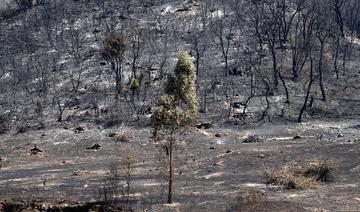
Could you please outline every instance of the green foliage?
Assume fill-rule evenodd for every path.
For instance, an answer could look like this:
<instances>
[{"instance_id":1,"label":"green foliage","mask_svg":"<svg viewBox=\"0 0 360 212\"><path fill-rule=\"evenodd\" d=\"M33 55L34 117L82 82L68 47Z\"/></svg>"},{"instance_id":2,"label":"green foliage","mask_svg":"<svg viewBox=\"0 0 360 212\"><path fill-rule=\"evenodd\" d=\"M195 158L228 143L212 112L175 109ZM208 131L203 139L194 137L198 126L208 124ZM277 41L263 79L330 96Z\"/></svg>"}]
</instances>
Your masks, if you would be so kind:
<instances>
[{"instance_id":1,"label":"green foliage","mask_svg":"<svg viewBox=\"0 0 360 212\"><path fill-rule=\"evenodd\" d=\"M112 35L111 35L105 39L105 46L103 52L103 56L105 56L105 58L112 58L117 57L123 53L124 53L126 47L123 35L121 34L114 34Z\"/></svg>"},{"instance_id":2,"label":"green foliage","mask_svg":"<svg viewBox=\"0 0 360 212\"><path fill-rule=\"evenodd\" d=\"M140 83L139 79L135 78L131 80L130 90L131 89L132 90L136 90L140 88Z\"/></svg>"},{"instance_id":3,"label":"green foliage","mask_svg":"<svg viewBox=\"0 0 360 212\"><path fill-rule=\"evenodd\" d=\"M111 65L111 71L112 71L115 78L116 86L116 97L117 99L122 92L123 88L122 82L123 66L125 51L126 49L125 40L124 36L120 33L116 33L118 34L113 34L106 38L105 40L104 47L102 51L102 55L105 60Z\"/></svg>"},{"instance_id":4,"label":"green foliage","mask_svg":"<svg viewBox=\"0 0 360 212\"><path fill-rule=\"evenodd\" d=\"M186 51L182 50L180 53L177 64L175 68L175 76L169 76L167 86L165 91L165 95L161 96L157 102L154 111L152 118L152 121L156 129L160 127L163 128L184 127L193 125L197 118L197 107L198 109L197 100L195 80L196 79L195 72L195 68L192 62L190 57Z\"/></svg>"},{"instance_id":5,"label":"green foliage","mask_svg":"<svg viewBox=\"0 0 360 212\"><path fill-rule=\"evenodd\" d=\"M196 81L195 67L192 61L190 56L186 51L182 50L180 54L178 62L175 69L175 73L177 77L177 82L176 82L178 89L178 93L180 100L182 100L187 106L189 111L190 110L193 114L193 116L196 116L197 112L197 99L196 90L195 79Z\"/></svg>"},{"instance_id":6,"label":"green foliage","mask_svg":"<svg viewBox=\"0 0 360 212\"><path fill-rule=\"evenodd\" d=\"M144 73L140 73L139 76L132 79L130 85L130 89L133 91L139 90L141 86L141 84L144 78Z\"/></svg>"},{"instance_id":7,"label":"green foliage","mask_svg":"<svg viewBox=\"0 0 360 212\"><path fill-rule=\"evenodd\" d=\"M184 127L192 124L192 123L196 117L191 113L191 111L184 110L181 106L177 105L176 99L174 95L170 95L166 94L162 96L161 96L157 103L152 117L154 119L152 120L155 125L155 127Z\"/></svg>"}]
</instances>

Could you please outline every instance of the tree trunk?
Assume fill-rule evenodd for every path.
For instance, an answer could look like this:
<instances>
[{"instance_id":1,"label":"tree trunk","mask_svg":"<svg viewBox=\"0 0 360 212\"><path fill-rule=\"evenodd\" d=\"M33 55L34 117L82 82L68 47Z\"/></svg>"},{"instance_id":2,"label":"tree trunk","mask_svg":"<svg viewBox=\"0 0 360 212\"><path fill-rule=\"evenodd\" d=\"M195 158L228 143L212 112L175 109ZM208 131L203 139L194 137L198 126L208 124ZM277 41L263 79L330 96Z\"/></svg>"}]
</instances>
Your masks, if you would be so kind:
<instances>
[{"instance_id":1,"label":"tree trunk","mask_svg":"<svg viewBox=\"0 0 360 212\"><path fill-rule=\"evenodd\" d=\"M334 57L334 63L333 63L335 74L336 72L336 78L339 79L339 74L338 59L339 54L340 42L340 38L338 37L336 41L336 47Z\"/></svg>"},{"instance_id":2,"label":"tree trunk","mask_svg":"<svg viewBox=\"0 0 360 212\"><path fill-rule=\"evenodd\" d=\"M224 55L225 65L225 71L224 76L227 77L229 73L228 72L228 56L226 55Z\"/></svg>"},{"instance_id":3,"label":"tree trunk","mask_svg":"<svg viewBox=\"0 0 360 212\"><path fill-rule=\"evenodd\" d=\"M62 122L62 114L61 111L58 117L57 122Z\"/></svg>"},{"instance_id":4,"label":"tree trunk","mask_svg":"<svg viewBox=\"0 0 360 212\"><path fill-rule=\"evenodd\" d=\"M200 54L198 50L196 52L196 76L199 76L199 72L200 60ZM197 83L197 77L196 79L196 85Z\"/></svg>"},{"instance_id":5,"label":"tree trunk","mask_svg":"<svg viewBox=\"0 0 360 212\"><path fill-rule=\"evenodd\" d=\"M310 68L310 80L307 91L305 98L304 103L300 111L299 118L298 116L298 121L299 123L302 122L302 117L304 112L306 108L310 93L312 84L313 82L313 61L311 58L310 63L311 61Z\"/></svg>"},{"instance_id":6,"label":"tree trunk","mask_svg":"<svg viewBox=\"0 0 360 212\"><path fill-rule=\"evenodd\" d=\"M278 72L279 77L282 83L285 90L286 98L286 102L285 103L289 104L290 102L288 89L286 85L285 81L282 76L280 72Z\"/></svg>"},{"instance_id":7,"label":"tree trunk","mask_svg":"<svg viewBox=\"0 0 360 212\"><path fill-rule=\"evenodd\" d=\"M255 85L254 74L251 72L251 82L250 95L253 96L255 95ZM251 69L249 70L251 71Z\"/></svg>"},{"instance_id":8,"label":"tree trunk","mask_svg":"<svg viewBox=\"0 0 360 212\"><path fill-rule=\"evenodd\" d=\"M204 89L202 96L203 100L202 101L202 109L204 114L207 113L207 105L206 96L206 92Z\"/></svg>"},{"instance_id":9,"label":"tree trunk","mask_svg":"<svg viewBox=\"0 0 360 212\"><path fill-rule=\"evenodd\" d=\"M171 132L171 135L169 143L169 173L168 190L168 198L167 202L168 204L172 204L172 197L173 189L172 191L173 181L173 133L175 132Z\"/></svg>"},{"instance_id":10,"label":"tree trunk","mask_svg":"<svg viewBox=\"0 0 360 212\"><path fill-rule=\"evenodd\" d=\"M277 62L275 50L274 47L275 49L274 45L271 45L271 50L273 65L273 85L271 92L275 91L278 87L278 79Z\"/></svg>"},{"instance_id":11,"label":"tree trunk","mask_svg":"<svg viewBox=\"0 0 360 212\"><path fill-rule=\"evenodd\" d=\"M292 64L293 80L295 82L297 82L299 77L298 74L297 66L298 66L296 58L297 56L297 50L296 48L298 47L293 47L292 54Z\"/></svg>"},{"instance_id":12,"label":"tree trunk","mask_svg":"<svg viewBox=\"0 0 360 212\"><path fill-rule=\"evenodd\" d=\"M323 65L323 56L324 46L324 42L321 42L320 56L319 61L319 65L318 69L319 75L319 83L322 95L322 100L325 101L326 101L326 96L324 87L323 82L323 69L322 71Z\"/></svg>"},{"instance_id":13,"label":"tree trunk","mask_svg":"<svg viewBox=\"0 0 360 212\"><path fill-rule=\"evenodd\" d=\"M265 83L266 88L266 92L265 96L266 102L267 106L266 104L266 109L264 110L261 119L260 117L260 122L262 119L263 121L266 115L268 117L268 121L271 122L271 119L269 114L268 113L268 112L270 108L270 102L268 98L270 91L271 88L270 87L268 83L264 80L263 81L264 85Z\"/></svg>"},{"instance_id":14,"label":"tree trunk","mask_svg":"<svg viewBox=\"0 0 360 212\"><path fill-rule=\"evenodd\" d=\"M119 99L119 98L121 94L121 88L122 90L121 85L121 79L117 78L116 77L116 82L115 87L116 85L116 91L115 96L116 94L115 98L116 97L115 99Z\"/></svg>"}]
</instances>

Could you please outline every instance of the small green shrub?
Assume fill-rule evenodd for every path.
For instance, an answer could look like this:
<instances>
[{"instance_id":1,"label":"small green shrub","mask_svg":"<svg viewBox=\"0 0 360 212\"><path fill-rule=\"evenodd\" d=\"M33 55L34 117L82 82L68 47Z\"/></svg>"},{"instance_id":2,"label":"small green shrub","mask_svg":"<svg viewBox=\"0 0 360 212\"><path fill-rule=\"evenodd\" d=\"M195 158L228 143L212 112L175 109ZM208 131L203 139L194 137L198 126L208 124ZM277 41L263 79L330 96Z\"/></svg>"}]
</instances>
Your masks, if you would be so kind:
<instances>
[{"instance_id":1,"label":"small green shrub","mask_svg":"<svg viewBox=\"0 0 360 212\"><path fill-rule=\"evenodd\" d=\"M152 121L156 130L158 128L164 128L181 127L190 126L194 124L197 118L198 105L197 100L196 87L195 82L196 76L195 71L195 67L189 55L186 51L182 50L180 53L177 64L175 68L175 76L169 75L168 80L167 86L164 95L159 98L156 104L152 118Z\"/></svg>"},{"instance_id":2,"label":"small green shrub","mask_svg":"<svg viewBox=\"0 0 360 212\"><path fill-rule=\"evenodd\" d=\"M124 52L126 47L124 38L122 34L118 33L119 34L115 34L111 35L105 39L105 45L103 50L103 54L104 58L108 60L112 60L114 58L118 57Z\"/></svg>"},{"instance_id":3,"label":"small green shrub","mask_svg":"<svg viewBox=\"0 0 360 212\"><path fill-rule=\"evenodd\" d=\"M102 56L106 61L110 65L112 73L115 79L116 85L115 89L116 91L116 98L117 100L122 92L123 80L122 81L123 75L123 68L122 68L124 61L126 47L125 42L124 36L120 33L116 34L114 34L109 36L105 39L104 46L102 50Z\"/></svg>"}]
</instances>

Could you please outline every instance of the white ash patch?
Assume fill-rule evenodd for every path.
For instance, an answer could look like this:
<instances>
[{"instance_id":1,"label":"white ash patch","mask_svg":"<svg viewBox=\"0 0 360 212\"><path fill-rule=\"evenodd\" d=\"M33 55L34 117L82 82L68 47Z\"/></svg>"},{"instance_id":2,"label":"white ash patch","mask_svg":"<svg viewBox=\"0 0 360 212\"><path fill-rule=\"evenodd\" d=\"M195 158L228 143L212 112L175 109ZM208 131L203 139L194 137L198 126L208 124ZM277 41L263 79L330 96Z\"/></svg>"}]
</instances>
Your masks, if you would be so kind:
<instances>
[{"instance_id":1,"label":"white ash patch","mask_svg":"<svg viewBox=\"0 0 360 212\"><path fill-rule=\"evenodd\" d=\"M224 172L218 172L214 173L211 174L207 175L205 175L198 178L202 178L209 179L215 177L220 177L224 175Z\"/></svg>"}]
</instances>

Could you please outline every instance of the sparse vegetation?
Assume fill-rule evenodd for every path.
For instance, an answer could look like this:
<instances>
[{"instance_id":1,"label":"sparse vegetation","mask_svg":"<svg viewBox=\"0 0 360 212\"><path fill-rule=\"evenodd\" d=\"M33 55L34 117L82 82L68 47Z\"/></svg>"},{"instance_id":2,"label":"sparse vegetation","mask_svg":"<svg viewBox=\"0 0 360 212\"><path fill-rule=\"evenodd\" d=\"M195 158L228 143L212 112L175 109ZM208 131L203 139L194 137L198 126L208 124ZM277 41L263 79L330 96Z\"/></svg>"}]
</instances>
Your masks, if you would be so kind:
<instances>
[{"instance_id":1,"label":"sparse vegetation","mask_svg":"<svg viewBox=\"0 0 360 212\"><path fill-rule=\"evenodd\" d=\"M154 137L158 136L158 130L165 131L162 133L168 134L168 143L166 147L166 153L169 158L169 169L168 192L168 198L167 203L172 204L174 170L173 163L174 135L180 133L179 130L195 125L197 118L197 98L195 80L196 80L195 69L190 57L185 50L181 50L175 70L175 76L169 75L168 82L165 93L157 102L152 117L152 121L154 128Z\"/></svg>"},{"instance_id":2,"label":"sparse vegetation","mask_svg":"<svg viewBox=\"0 0 360 212\"><path fill-rule=\"evenodd\" d=\"M266 193L262 192L259 190L253 189L248 190L245 194L241 194L237 196L234 202L230 203L230 207L226 211L233 212L264 212L269 211L268 208L268 204L267 200Z\"/></svg>"},{"instance_id":3,"label":"sparse vegetation","mask_svg":"<svg viewBox=\"0 0 360 212\"><path fill-rule=\"evenodd\" d=\"M22 123L18 124L16 128L16 132L20 134L23 133L27 132L29 129L30 128L27 123Z\"/></svg>"},{"instance_id":4,"label":"sparse vegetation","mask_svg":"<svg viewBox=\"0 0 360 212\"><path fill-rule=\"evenodd\" d=\"M0 115L0 135L4 133L5 133L10 130L10 118L6 115Z\"/></svg>"},{"instance_id":5,"label":"sparse vegetation","mask_svg":"<svg viewBox=\"0 0 360 212\"><path fill-rule=\"evenodd\" d=\"M132 134L133 132L131 127L125 124L121 124L121 125L118 129L116 134L115 132L114 138L116 142L130 142L131 139L133 135Z\"/></svg>"},{"instance_id":6,"label":"sparse vegetation","mask_svg":"<svg viewBox=\"0 0 360 212\"><path fill-rule=\"evenodd\" d=\"M17 3L18 9L28 9L32 7L33 5L33 0L15 0L16 5Z\"/></svg>"},{"instance_id":7,"label":"sparse vegetation","mask_svg":"<svg viewBox=\"0 0 360 212\"><path fill-rule=\"evenodd\" d=\"M269 169L265 170L265 175L267 179L267 183L279 186L282 188L291 189L315 189L319 188L318 181L325 182L329 180L331 172L329 171L333 170L329 165L327 161L322 161L314 161L302 163L301 164L297 163L291 163L284 166L278 169Z\"/></svg>"},{"instance_id":8,"label":"sparse vegetation","mask_svg":"<svg viewBox=\"0 0 360 212\"><path fill-rule=\"evenodd\" d=\"M0 0L0 202L7 200L8 208L24 207L27 212L32 198L42 203L33 203L39 211L85 210L104 211L118 210L181 211L225 211L228 201L238 193L242 193L233 204L235 210L262 211L269 205L271 211L300 211L304 208L322 211L355 211L360 208L358 174L359 170L360 62L360 0ZM315 157L331 159L331 163L324 161L304 161ZM247 192L250 188L257 188L261 190ZM334 178L334 163L338 178ZM99 190L100 198L92 194Z\"/></svg>"},{"instance_id":9,"label":"sparse vegetation","mask_svg":"<svg viewBox=\"0 0 360 212\"><path fill-rule=\"evenodd\" d=\"M177 64L175 70L175 76L169 75L167 85L165 92L165 95L161 96L157 103L153 113L152 120L156 132L158 128L174 128L181 127L190 126L194 124L197 118L198 105L197 100L195 81L196 79L195 72L195 68L188 53L183 49L180 53Z\"/></svg>"},{"instance_id":10,"label":"sparse vegetation","mask_svg":"<svg viewBox=\"0 0 360 212\"><path fill-rule=\"evenodd\" d=\"M0 8L0 18L6 18L10 16L10 15L14 13L14 11L10 8Z\"/></svg>"},{"instance_id":11,"label":"sparse vegetation","mask_svg":"<svg viewBox=\"0 0 360 212\"><path fill-rule=\"evenodd\" d=\"M102 52L103 57L110 65L111 70L116 82L116 91L117 95L121 94L121 92L123 89L123 77L124 71L123 69L125 57L124 58L126 48L125 39L123 34L119 33L108 36L105 40L104 48Z\"/></svg>"},{"instance_id":12,"label":"sparse vegetation","mask_svg":"<svg viewBox=\"0 0 360 212\"><path fill-rule=\"evenodd\" d=\"M103 203L110 206L126 211L131 211L131 207L130 203L132 190L133 177L134 161L135 160L133 152L130 149L126 149L122 151L121 150L122 156L121 162L115 161L110 164L109 168L109 172L107 178L99 189L97 194L97 198Z\"/></svg>"},{"instance_id":13,"label":"sparse vegetation","mask_svg":"<svg viewBox=\"0 0 360 212\"><path fill-rule=\"evenodd\" d=\"M87 203L82 205L78 204L71 205L65 204L67 205L44 205L38 202L34 201L30 203L22 202L15 203L7 202L0 202L0 211L5 212L12 212L33 211L45 211L49 212L68 211L87 211L100 212L104 211L113 212L121 210L121 208L112 207L91 203Z\"/></svg>"}]
</instances>

